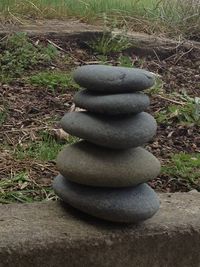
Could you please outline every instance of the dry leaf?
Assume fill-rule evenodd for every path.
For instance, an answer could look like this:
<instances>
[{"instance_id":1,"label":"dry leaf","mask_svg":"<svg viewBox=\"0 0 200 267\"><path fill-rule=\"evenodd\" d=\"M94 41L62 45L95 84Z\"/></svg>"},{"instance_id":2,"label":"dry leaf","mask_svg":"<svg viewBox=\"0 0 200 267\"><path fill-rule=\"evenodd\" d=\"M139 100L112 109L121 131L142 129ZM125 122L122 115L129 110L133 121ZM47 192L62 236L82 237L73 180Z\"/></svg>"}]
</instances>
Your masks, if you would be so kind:
<instances>
[{"instance_id":1,"label":"dry leaf","mask_svg":"<svg viewBox=\"0 0 200 267\"><path fill-rule=\"evenodd\" d=\"M65 132L62 128L58 129L54 129L52 130L55 136L58 140L68 140L69 136L69 134Z\"/></svg>"}]
</instances>

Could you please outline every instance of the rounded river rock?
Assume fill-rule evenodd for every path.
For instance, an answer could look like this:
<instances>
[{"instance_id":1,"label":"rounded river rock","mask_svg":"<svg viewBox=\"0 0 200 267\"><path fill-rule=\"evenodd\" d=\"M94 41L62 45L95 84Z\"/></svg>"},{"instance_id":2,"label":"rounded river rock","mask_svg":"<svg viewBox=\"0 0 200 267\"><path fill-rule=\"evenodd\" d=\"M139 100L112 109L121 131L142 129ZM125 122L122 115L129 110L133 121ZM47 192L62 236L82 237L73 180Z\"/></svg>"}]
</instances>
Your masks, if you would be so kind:
<instances>
[{"instance_id":1,"label":"rounded river rock","mask_svg":"<svg viewBox=\"0 0 200 267\"><path fill-rule=\"evenodd\" d=\"M129 187L117 189L111 188L105 188L91 187L70 182L63 176L59 175L54 179L53 186L55 193L64 201L74 207L86 213L102 219L117 222L132 223L136 223L147 219L151 217L158 211L159 207L159 201L155 192L146 184L141 184L135 187Z\"/></svg>"},{"instance_id":2,"label":"rounded river rock","mask_svg":"<svg viewBox=\"0 0 200 267\"><path fill-rule=\"evenodd\" d=\"M132 186L149 181L157 176L160 170L160 163L152 154L143 148L139 147L125 150L115 150L97 146L82 140L81 142L65 147L59 154L57 160L57 165L58 169L62 175L67 177L70 181L91 186L106 187L125 187Z\"/></svg>"},{"instance_id":3,"label":"rounded river rock","mask_svg":"<svg viewBox=\"0 0 200 267\"><path fill-rule=\"evenodd\" d=\"M153 86L155 80L155 76L151 73L145 70L136 68L118 67L114 66L96 65L88 65L77 68L74 74L74 80L81 86L88 89L93 91L97 91L109 93L116 93L120 92L122 93L127 92L131 92L140 91L148 88Z\"/></svg>"},{"instance_id":4,"label":"rounded river rock","mask_svg":"<svg viewBox=\"0 0 200 267\"><path fill-rule=\"evenodd\" d=\"M139 113L135 115L123 116L105 116L89 113L91 112L72 112L68 113L62 118L61 123L63 130L73 135L81 138L101 146L117 149L124 149L139 146L146 143L152 139L156 132L157 125L155 120L150 114L143 112Z\"/></svg>"},{"instance_id":5,"label":"rounded river rock","mask_svg":"<svg viewBox=\"0 0 200 267\"><path fill-rule=\"evenodd\" d=\"M138 113L143 111L150 105L150 101L148 96L142 93L133 93L115 94L111 95L99 94L92 92L88 90L81 90L75 95L74 99L74 103L79 107L95 113L102 113L110 115L125 114Z\"/></svg>"}]
</instances>

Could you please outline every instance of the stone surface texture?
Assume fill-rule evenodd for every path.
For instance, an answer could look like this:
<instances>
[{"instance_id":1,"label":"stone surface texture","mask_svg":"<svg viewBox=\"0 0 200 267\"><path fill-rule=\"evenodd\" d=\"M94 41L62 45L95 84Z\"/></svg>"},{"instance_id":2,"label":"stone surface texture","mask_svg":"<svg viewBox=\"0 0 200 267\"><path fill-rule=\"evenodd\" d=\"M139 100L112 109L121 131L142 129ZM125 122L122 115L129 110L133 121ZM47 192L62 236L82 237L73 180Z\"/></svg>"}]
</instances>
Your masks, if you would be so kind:
<instances>
[{"instance_id":1,"label":"stone surface texture","mask_svg":"<svg viewBox=\"0 0 200 267\"><path fill-rule=\"evenodd\" d=\"M66 178L59 174L54 180L53 185L54 190L57 195L64 201L74 207L84 212L96 217L110 221L116 222L129 223L137 223L141 221L145 220L151 217L158 211L159 207L159 202L158 198L156 194L151 187L146 184L141 184L134 187L118 188L104 188L81 185L75 183L69 182Z\"/></svg>"},{"instance_id":2,"label":"stone surface texture","mask_svg":"<svg viewBox=\"0 0 200 267\"><path fill-rule=\"evenodd\" d=\"M98 115L87 112L73 112L65 114L61 121L61 125L64 130L65 131L71 134L101 146L117 149L124 149L138 146L142 145L146 143L152 139L156 132L157 125L155 120L150 114L143 112L139 113L135 115L123 116L106 116Z\"/></svg>"},{"instance_id":3,"label":"stone surface texture","mask_svg":"<svg viewBox=\"0 0 200 267\"><path fill-rule=\"evenodd\" d=\"M127 114L138 113L143 111L146 110L150 103L149 97L147 95L140 93L133 93L115 94L109 95L93 93L88 90L81 90L75 95L74 100L75 105L79 107L87 110L91 112L101 113L110 115Z\"/></svg>"},{"instance_id":4,"label":"stone surface texture","mask_svg":"<svg viewBox=\"0 0 200 267\"><path fill-rule=\"evenodd\" d=\"M135 266L142 267L200 267L200 255L199 251L200 243L200 193L175 193L173 194L160 194L161 207L154 217L138 225L120 225L95 219L71 208L67 205L63 206L58 202L54 202L50 201L41 203L23 204L0 205L0 267L45 267L49 266L54 267L80 267L87 266L100 267L104 266L109 267L131 267Z\"/></svg>"},{"instance_id":5,"label":"stone surface texture","mask_svg":"<svg viewBox=\"0 0 200 267\"><path fill-rule=\"evenodd\" d=\"M146 150L140 147L124 150L115 150L97 146L82 140L81 142L65 147L59 154L57 160L57 168L62 175L67 177L68 180L78 183L92 186L115 187L121 187L132 186L149 181L157 176L160 171L160 163L153 155Z\"/></svg>"},{"instance_id":6,"label":"stone surface texture","mask_svg":"<svg viewBox=\"0 0 200 267\"><path fill-rule=\"evenodd\" d=\"M101 65L85 65L76 69L73 75L74 79L78 84L87 89L78 92L74 98L75 105L84 109L84 111L66 113L61 122L61 127L68 133L84 140L84 141L66 148L58 156L57 164L60 174L54 179L53 186L55 193L65 202L69 204L73 207L98 218L114 222L133 223L141 222L153 216L159 210L159 201L156 194L150 186L144 183L158 176L160 165L157 159L152 155L140 147L151 140L156 132L157 125L155 119L149 114L143 111L148 107L150 102L148 96L138 91L142 91L153 86L155 79L155 75L142 69Z\"/></svg>"},{"instance_id":7,"label":"stone surface texture","mask_svg":"<svg viewBox=\"0 0 200 267\"><path fill-rule=\"evenodd\" d=\"M77 68L74 73L74 79L79 85L92 91L96 91L108 93L117 93L134 92L143 90L149 88L154 85L155 79L155 75L147 71L142 69L122 67L117 67L101 65L88 65Z\"/></svg>"}]
</instances>

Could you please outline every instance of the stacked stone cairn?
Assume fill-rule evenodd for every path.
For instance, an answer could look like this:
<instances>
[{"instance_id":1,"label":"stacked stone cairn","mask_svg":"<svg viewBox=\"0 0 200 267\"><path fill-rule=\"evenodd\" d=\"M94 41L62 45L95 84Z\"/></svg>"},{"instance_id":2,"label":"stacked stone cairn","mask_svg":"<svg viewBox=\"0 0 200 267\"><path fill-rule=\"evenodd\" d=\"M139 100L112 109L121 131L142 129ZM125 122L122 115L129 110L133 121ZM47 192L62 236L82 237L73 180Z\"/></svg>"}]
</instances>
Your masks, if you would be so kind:
<instances>
[{"instance_id":1,"label":"stacked stone cairn","mask_svg":"<svg viewBox=\"0 0 200 267\"><path fill-rule=\"evenodd\" d=\"M132 223L137 223L153 216L159 210L159 201L156 194L146 182L154 178L159 174L160 168L160 163L154 156L142 147L145 144L152 139L156 132L157 124L152 116L144 111L150 104L149 97L140 91L151 87L154 83L154 75L147 71L140 69L99 65L87 65L77 69L74 74L74 79L81 87L86 88L80 91L75 95L74 100L76 106L86 110L82 111L68 113L62 118L61 123L63 130L84 140L65 147L58 156L57 163L58 169L60 173L54 180L53 187L56 193L63 201L80 210L86 213L102 219L115 222Z\"/></svg>"}]
</instances>

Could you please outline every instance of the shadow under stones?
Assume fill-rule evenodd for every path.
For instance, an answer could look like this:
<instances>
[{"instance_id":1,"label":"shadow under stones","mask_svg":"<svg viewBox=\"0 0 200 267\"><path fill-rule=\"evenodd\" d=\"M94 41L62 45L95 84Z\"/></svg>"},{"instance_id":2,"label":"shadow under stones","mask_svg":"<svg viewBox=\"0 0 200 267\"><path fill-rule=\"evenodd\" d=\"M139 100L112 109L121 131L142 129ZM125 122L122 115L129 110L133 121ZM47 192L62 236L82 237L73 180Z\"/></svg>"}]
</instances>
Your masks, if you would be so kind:
<instances>
[{"instance_id":1,"label":"shadow under stones","mask_svg":"<svg viewBox=\"0 0 200 267\"><path fill-rule=\"evenodd\" d=\"M91 225L103 230L111 230L109 229L116 230L126 230L134 227L135 228L141 227L143 223L144 222L136 223L138 224L128 223L123 223L107 221L99 218L96 218L85 213L79 210L74 208L61 200L58 201L62 209L67 213L74 219L79 221L81 220L85 223L89 225Z\"/></svg>"}]
</instances>

